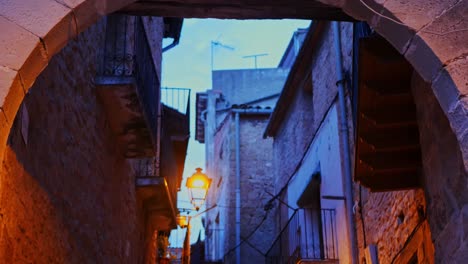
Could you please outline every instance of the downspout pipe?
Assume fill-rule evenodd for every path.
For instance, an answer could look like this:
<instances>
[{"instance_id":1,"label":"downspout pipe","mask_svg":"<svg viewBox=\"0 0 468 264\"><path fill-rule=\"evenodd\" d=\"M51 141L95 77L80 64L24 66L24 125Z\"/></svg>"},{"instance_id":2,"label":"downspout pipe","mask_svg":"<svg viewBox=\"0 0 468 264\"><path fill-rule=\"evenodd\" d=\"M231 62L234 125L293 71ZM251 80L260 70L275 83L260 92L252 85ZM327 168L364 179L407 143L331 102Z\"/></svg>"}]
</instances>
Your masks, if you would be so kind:
<instances>
[{"instance_id":1,"label":"downspout pipe","mask_svg":"<svg viewBox=\"0 0 468 264\"><path fill-rule=\"evenodd\" d=\"M235 235L236 247L236 264L240 264L240 258L241 254L240 249L240 245L241 241L240 237L241 225L240 227L241 221L241 211L240 213L241 208L240 185L240 112L235 112L235 147L236 149L235 154L236 168L235 166L236 178L236 187L235 191L236 199L235 211L236 229Z\"/></svg>"},{"instance_id":2,"label":"downspout pipe","mask_svg":"<svg viewBox=\"0 0 468 264\"><path fill-rule=\"evenodd\" d=\"M337 83L340 111L340 124L341 122L340 131L340 136L344 150L343 155L344 161L346 209L348 230L351 246L351 253L352 255L351 264L357 264L357 258L358 254L357 249L357 243L355 225L353 210L353 185L351 169L351 163L348 126L346 110L344 83L341 47L340 24L339 22L334 21L332 22L335 44L336 72L338 79Z\"/></svg>"},{"instance_id":3,"label":"downspout pipe","mask_svg":"<svg viewBox=\"0 0 468 264\"><path fill-rule=\"evenodd\" d=\"M240 248L241 240L240 234L241 230L241 197L240 162L240 115L268 115L272 113L272 109L230 109L235 116L235 160L236 164L235 169L236 178L235 185L235 222L236 220L235 228L236 264L241 264L241 246Z\"/></svg>"},{"instance_id":4,"label":"downspout pipe","mask_svg":"<svg viewBox=\"0 0 468 264\"><path fill-rule=\"evenodd\" d=\"M163 48L162 51L163 53L171 49L179 44L179 38L174 38L172 43Z\"/></svg>"}]
</instances>

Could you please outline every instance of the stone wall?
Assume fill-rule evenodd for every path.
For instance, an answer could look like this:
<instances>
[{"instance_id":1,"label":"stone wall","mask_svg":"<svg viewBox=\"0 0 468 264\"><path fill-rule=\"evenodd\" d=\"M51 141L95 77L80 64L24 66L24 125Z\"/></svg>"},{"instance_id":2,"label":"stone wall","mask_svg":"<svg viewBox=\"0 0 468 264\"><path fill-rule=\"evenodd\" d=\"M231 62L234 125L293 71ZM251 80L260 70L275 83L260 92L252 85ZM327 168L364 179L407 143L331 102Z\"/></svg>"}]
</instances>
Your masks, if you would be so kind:
<instances>
[{"instance_id":1,"label":"stone wall","mask_svg":"<svg viewBox=\"0 0 468 264\"><path fill-rule=\"evenodd\" d=\"M241 184L241 238L246 238L260 225L258 229L248 240L250 244L244 243L241 249L241 263L264 263L265 259L259 252L265 253L268 250L277 234L274 230L274 216L270 213L264 210L267 201L270 200L274 191L273 176L272 151L272 139L263 139L262 137L268 121L268 116L259 116L241 115L240 130L240 154L241 158L240 162Z\"/></svg>"},{"instance_id":2,"label":"stone wall","mask_svg":"<svg viewBox=\"0 0 468 264\"><path fill-rule=\"evenodd\" d=\"M23 102L10 133L0 176L0 263L142 263L144 255L144 228L141 208L135 194L135 180L133 170L118 150L102 107L97 98L93 81L96 75L96 62L98 49L103 46L105 23L105 18L81 34L54 57L38 78Z\"/></svg>"},{"instance_id":3,"label":"stone wall","mask_svg":"<svg viewBox=\"0 0 468 264\"><path fill-rule=\"evenodd\" d=\"M268 120L267 116L240 115L240 144L241 202L241 239L246 238L265 217L266 219L258 230L241 247L241 263L265 262L263 255L259 251L265 253L271 244L275 235L272 215L267 216L263 206L271 197L269 193L273 193L272 168L272 139L262 139L263 132ZM235 252L234 248L236 244L235 237L235 199L236 174L235 145L235 126L233 117L229 116L218 130L215 136L215 172L213 179L212 191L209 195L209 204L217 203L217 208L207 213L208 231L207 246L209 257L221 257L226 254L225 263L235 263ZM219 234L222 254L215 253L215 229Z\"/></svg>"},{"instance_id":4,"label":"stone wall","mask_svg":"<svg viewBox=\"0 0 468 264\"><path fill-rule=\"evenodd\" d=\"M355 196L358 201L362 197L362 211L356 217L357 224L356 228L359 240L360 252L360 257L364 258L364 243L377 245L379 261L383 263L391 263L396 256L408 249L404 245L421 222L427 220L431 230L424 230L428 238L432 237L432 241L425 241L429 249L425 256L432 262L435 254L435 263L463 263L466 259L468 251L466 246L468 235L466 225L468 221L468 195L465 190L467 185L467 175L464 168L462 155L458 147L456 138L450 127L447 119L428 84L417 73L413 73L412 89L417 109L423 164L423 189L405 191L378 193L369 193L365 188L361 188L361 196L358 185L355 189ZM367 241L362 240L365 232Z\"/></svg>"},{"instance_id":5,"label":"stone wall","mask_svg":"<svg viewBox=\"0 0 468 264\"><path fill-rule=\"evenodd\" d=\"M312 67L312 92L307 91L298 86L296 93L290 104L283 122L274 139L274 161L276 174L275 181L278 190L282 187L294 170L321 124L337 94L335 68L335 55L333 49L333 41L332 28L328 25L325 30L321 39L316 47ZM341 23L342 45L342 51L344 59L343 64L346 72L351 72L351 60L345 57L352 54L352 24L348 23Z\"/></svg>"},{"instance_id":6,"label":"stone wall","mask_svg":"<svg viewBox=\"0 0 468 264\"><path fill-rule=\"evenodd\" d=\"M217 207L207 212L206 237L206 244L207 252L206 256L208 259L217 260L221 259L224 255L232 246L229 242L229 237L233 237L235 232L233 228L226 228L235 226L235 220L232 216L235 214L234 203L235 194L234 189L229 187L235 185L235 176L231 174L231 166L235 166L234 155L234 139L230 135L234 129L231 115L228 115L215 135L214 142L214 153L215 161L212 162L213 166L212 184L208 193L206 208L208 208L217 203ZM214 241L218 238L218 242Z\"/></svg>"},{"instance_id":7,"label":"stone wall","mask_svg":"<svg viewBox=\"0 0 468 264\"><path fill-rule=\"evenodd\" d=\"M361 260L365 258L365 247L371 244L377 246L379 263L392 263L392 261L403 247L406 241L415 228L424 220L422 215L419 215L418 208L424 212L426 205L423 190L398 191L377 193L370 193L366 188L362 187L361 192L361 207L359 211L356 215L356 229L358 237L359 252L359 256ZM359 197L359 187L355 187L355 196ZM364 243L364 231L366 239Z\"/></svg>"},{"instance_id":8,"label":"stone wall","mask_svg":"<svg viewBox=\"0 0 468 264\"><path fill-rule=\"evenodd\" d=\"M339 142L339 138L334 134L337 129L337 114L336 105L337 91L336 82L338 78L335 73L336 69L335 63L334 40L331 25L327 24L317 44L313 56L312 65L312 91L308 91L302 87L298 87L274 139L275 188L277 194L292 175L294 175L283 201L293 207L297 207L297 199L304 189L305 185L311 180L311 176L318 168L322 176L321 190L323 195L343 196L342 162L337 163L341 156L342 147ZM334 209L336 214L336 224L339 247L338 253L341 261L345 263L349 258L350 246L347 231L344 202L340 201L321 201L324 209ZM344 72L351 72L352 39L352 23L341 23L342 48ZM280 204L280 209L276 209L276 221L275 228L278 233L288 220L288 210L285 206ZM325 132L320 132L321 126Z\"/></svg>"},{"instance_id":9,"label":"stone wall","mask_svg":"<svg viewBox=\"0 0 468 264\"><path fill-rule=\"evenodd\" d=\"M427 218L429 222L435 249L435 263L464 263L468 258L468 175L464 167L463 158L456 138L446 116L435 97L428 83L424 82L420 76L414 73L412 85L412 89L416 103L423 163L424 186L427 202Z\"/></svg>"}]
</instances>

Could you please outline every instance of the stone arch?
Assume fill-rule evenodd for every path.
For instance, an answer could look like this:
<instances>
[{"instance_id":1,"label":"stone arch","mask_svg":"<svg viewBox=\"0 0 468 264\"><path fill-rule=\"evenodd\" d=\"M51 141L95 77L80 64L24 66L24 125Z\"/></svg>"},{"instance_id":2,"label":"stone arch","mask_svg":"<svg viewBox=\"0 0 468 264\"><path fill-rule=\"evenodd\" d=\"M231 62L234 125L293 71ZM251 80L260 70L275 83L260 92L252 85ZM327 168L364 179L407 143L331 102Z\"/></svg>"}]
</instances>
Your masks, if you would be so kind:
<instances>
[{"instance_id":1,"label":"stone arch","mask_svg":"<svg viewBox=\"0 0 468 264\"><path fill-rule=\"evenodd\" d=\"M373 1L365 0L348 0L338 5L347 13L355 19L367 21L376 31L390 42L408 61L425 81L431 84L432 90L449 121L451 127L457 138L463 157L465 170L468 171L468 27L468 0L456 0L442 1L432 0L428 1L420 0L405 1L389 0L384 1L378 0ZM332 2L335 0L320 0L324 2Z\"/></svg>"},{"instance_id":2,"label":"stone arch","mask_svg":"<svg viewBox=\"0 0 468 264\"><path fill-rule=\"evenodd\" d=\"M341 7L345 12L357 19L366 21L371 25L403 54L423 78L432 84L432 88L456 135L463 155L465 169L468 170L468 18L468 0L427 1L421 0L414 0L404 3L397 0L319 0L329 5ZM26 93L53 55L59 51L68 41L97 21L99 17L119 9L136 0L3 0L0 4L0 27L2 31L0 38L0 111L0 160L2 160L7 138L16 113ZM213 6L218 2L213 1Z\"/></svg>"},{"instance_id":3,"label":"stone arch","mask_svg":"<svg viewBox=\"0 0 468 264\"><path fill-rule=\"evenodd\" d=\"M31 0L6 0L0 2L0 27L2 31L0 38L0 111L0 160L3 160L3 155L10 130L18 109L28 90L33 84L37 77L47 65L52 56L61 50L68 42L95 22L102 16L119 9L133 1L129 0Z\"/></svg>"}]
</instances>

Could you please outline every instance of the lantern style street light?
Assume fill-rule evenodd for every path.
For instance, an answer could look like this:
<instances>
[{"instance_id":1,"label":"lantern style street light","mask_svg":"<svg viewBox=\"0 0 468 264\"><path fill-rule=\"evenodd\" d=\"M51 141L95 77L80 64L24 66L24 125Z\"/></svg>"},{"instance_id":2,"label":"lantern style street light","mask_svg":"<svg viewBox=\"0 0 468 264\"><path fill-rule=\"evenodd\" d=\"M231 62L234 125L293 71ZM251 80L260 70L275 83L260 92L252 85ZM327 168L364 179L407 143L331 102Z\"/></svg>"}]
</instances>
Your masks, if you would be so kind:
<instances>
[{"instance_id":1,"label":"lantern style street light","mask_svg":"<svg viewBox=\"0 0 468 264\"><path fill-rule=\"evenodd\" d=\"M187 178L186 186L189 192L191 202L197 211L198 211L204 203L206 199L207 193L212 181L207 175L203 173L201 168L196 168L196 171L191 177Z\"/></svg>"},{"instance_id":2,"label":"lantern style street light","mask_svg":"<svg viewBox=\"0 0 468 264\"><path fill-rule=\"evenodd\" d=\"M187 189L188 189L191 202L198 212L200 208L204 203L206 199L207 193L212 181L207 175L203 173L201 168L196 168L196 171L191 177L187 178L186 185ZM194 216L190 216L184 217L180 216L178 219L178 223L182 228L185 227L187 228L186 237L185 235L182 257L182 264L190 264L190 240L191 226L190 222L192 218L199 216L209 210L215 207L216 205Z\"/></svg>"}]
</instances>

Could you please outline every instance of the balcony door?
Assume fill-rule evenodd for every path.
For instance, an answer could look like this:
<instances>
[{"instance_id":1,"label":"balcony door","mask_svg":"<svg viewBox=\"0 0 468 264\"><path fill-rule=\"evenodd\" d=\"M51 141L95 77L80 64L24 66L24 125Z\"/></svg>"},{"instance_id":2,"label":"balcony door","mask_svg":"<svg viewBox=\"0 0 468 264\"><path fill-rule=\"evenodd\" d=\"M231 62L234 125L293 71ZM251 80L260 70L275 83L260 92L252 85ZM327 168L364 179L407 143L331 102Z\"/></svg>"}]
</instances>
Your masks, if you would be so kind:
<instances>
[{"instance_id":1,"label":"balcony door","mask_svg":"<svg viewBox=\"0 0 468 264\"><path fill-rule=\"evenodd\" d=\"M303 193L297 203L300 208L297 213L298 215L298 227L297 231L300 236L300 259L325 259L322 215L322 211L320 199L321 196L320 191L321 178L319 173L313 175L311 180Z\"/></svg>"}]
</instances>

